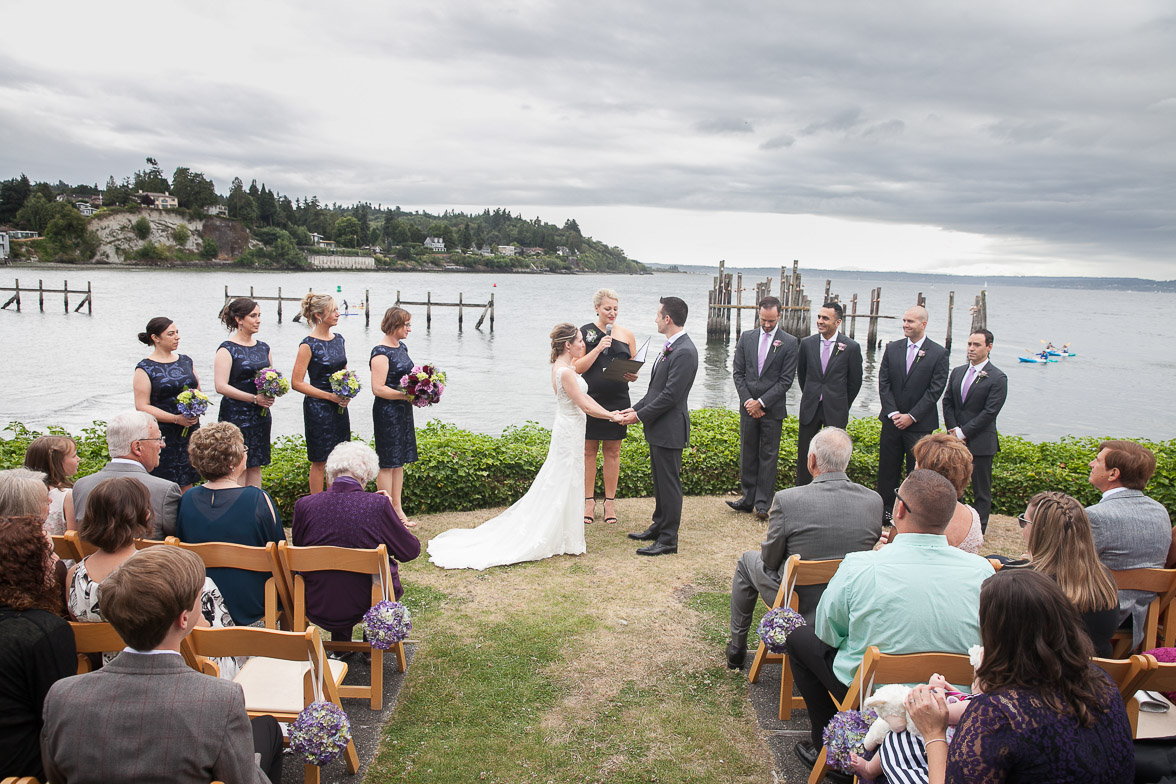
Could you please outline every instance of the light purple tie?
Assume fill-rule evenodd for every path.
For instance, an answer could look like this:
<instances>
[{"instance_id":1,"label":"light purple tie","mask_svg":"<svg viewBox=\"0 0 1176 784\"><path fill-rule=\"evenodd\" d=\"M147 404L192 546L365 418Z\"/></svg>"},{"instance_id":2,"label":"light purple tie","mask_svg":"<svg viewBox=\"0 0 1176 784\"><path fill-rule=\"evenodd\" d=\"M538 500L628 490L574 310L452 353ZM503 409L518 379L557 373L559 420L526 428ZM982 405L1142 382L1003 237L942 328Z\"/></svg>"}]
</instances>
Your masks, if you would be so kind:
<instances>
[{"instance_id":1,"label":"light purple tie","mask_svg":"<svg viewBox=\"0 0 1176 784\"><path fill-rule=\"evenodd\" d=\"M967 374L961 388L961 402L966 401L969 391L975 377L976 369L974 366L970 366Z\"/></svg>"},{"instance_id":2,"label":"light purple tie","mask_svg":"<svg viewBox=\"0 0 1176 784\"><path fill-rule=\"evenodd\" d=\"M916 354L917 344L911 342L908 347L908 354L906 367L908 375L914 362Z\"/></svg>"},{"instance_id":3,"label":"light purple tie","mask_svg":"<svg viewBox=\"0 0 1176 784\"><path fill-rule=\"evenodd\" d=\"M832 340L823 340L821 361L822 373L826 372L832 345Z\"/></svg>"},{"instance_id":4,"label":"light purple tie","mask_svg":"<svg viewBox=\"0 0 1176 784\"><path fill-rule=\"evenodd\" d=\"M762 374L763 368L767 357L770 337L771 337L771 333L761 331L761 340L758 353L758 373Z\"/></svg>"}]
</instances>

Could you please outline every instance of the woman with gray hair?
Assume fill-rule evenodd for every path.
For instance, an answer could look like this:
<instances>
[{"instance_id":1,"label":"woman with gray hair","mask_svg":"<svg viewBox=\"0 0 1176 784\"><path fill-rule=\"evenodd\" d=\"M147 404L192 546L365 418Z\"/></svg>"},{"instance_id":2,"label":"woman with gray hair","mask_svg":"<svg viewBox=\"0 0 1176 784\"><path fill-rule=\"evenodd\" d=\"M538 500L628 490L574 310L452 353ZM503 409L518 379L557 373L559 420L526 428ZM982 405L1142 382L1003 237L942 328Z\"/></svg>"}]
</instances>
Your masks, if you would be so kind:
<instances>
[{"instance_id":1,"label":"woman with gray hair","mask_svg":"<svg viewBox=\"0 0 1176 784\"><path fill-rule=\"evenodd\" d=\"M367 492L364 487L374 480L379 470L377 454L364 443L351 441L336 445L326 459L325 470L328 486L325 492L306 496L296 501L292 525L292 541L295 546L328 546L369 549L385 544L389 552L394 597L398 600L403 593L396 562L413 560L420 553L420 543L407 529L397 515L387 491ZM341 572L316 572L303 575L306 588L307 616L312 623L330 632L332 640L351 641L353 628L371 606L371 578L366 575Z\"/></svg>"},{"instance_id":2,"label":"woman with gray hair","mask_svg":"<svg viewBox=\"0 0 1176 784\"><path fill-rule=\"evenodd\" d=\"M47 518L50 504L49 493L44 473L23 468L14 468L0 471L0 516L37 516L43 521Z\"/></svg>"}]
</instances>

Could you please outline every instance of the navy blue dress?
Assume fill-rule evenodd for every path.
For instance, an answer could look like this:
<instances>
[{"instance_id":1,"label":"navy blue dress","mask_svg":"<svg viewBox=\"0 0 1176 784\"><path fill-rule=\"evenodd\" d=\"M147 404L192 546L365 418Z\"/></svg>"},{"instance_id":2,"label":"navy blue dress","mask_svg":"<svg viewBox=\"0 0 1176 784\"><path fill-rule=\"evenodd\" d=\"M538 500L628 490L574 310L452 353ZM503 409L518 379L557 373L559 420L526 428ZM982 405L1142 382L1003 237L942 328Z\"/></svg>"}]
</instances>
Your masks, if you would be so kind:
<instances>
[{"instance_id":1,"label":"navy blue dress","mask_svg":"<svg viewBox=\"0 0 1176 784\"><path fill-rule=\"evenodd\" d=\"M416 439L412 404L406 400L389 400L375 396L373 412L375 443L381 469L401 467L417 460ZM389 368L385 385L399 389L401 377L409 372L414 365L408 354L406 345L402 342L395 348L380 344L373 348L369 362L380 354L388 358Z\"/></svg>"},{"instance_id":2,"label":"navy blue dress","mask_svg":"<svg viewBox=\"0 0 1176 784\"><path fill-rule=\"evenodd\" d=\"M135 366L147 374L151 385L150 404L172 414L178 414L175 397L186 388L198 388L191 358L181 354L175 362L162 363L149 359L143 359ZM200 477L190 464L188 454L188 441L190 436L200 425L195 425L190 428L187 436L182 436L184 426L168 422L159 422L161 436L165 438L165 445L161 452L159 465L150 474L172 481L181 486L194 484Z\"/></svg>"},{"instance_id":3,"label":"navy blue dress","mask_svg":"<svg viewBox=\"0 0 1176 784\"><path fill-rule=\"evenodd\" d=\"M303 407L305 434L308 458L311 463L325 462L332 449L338 444L350 440L349 414L346 408L340 414L338 404L333 401L304 396ZM321 391L332 393L328 377L347 366L344 337L336 334L330 342L308 336L301 342L311 348L311 357L307 372L310 384Z\"/></svg>"},{"instance_id":4,"label":"navy blue dress","mask_svg":"<svg viewBox=\"0 0 1176 784\"><path fill-rule=\"evenodd\" d=\"M233 423L241 429L248 452L246 467L251 468L268 465L270 461L270 436L272 425L272 414L261 416L268 410L249 401L240 401L223 395L218 420ZM233 359L228 381L229 385L252 396L258 392L253 378L258 371L270 366L269 356L270 348L265 342L257 341L254 346L243 346L231 341L224 341L219 347L227 350Z\"/></svg>"}]
</instances>

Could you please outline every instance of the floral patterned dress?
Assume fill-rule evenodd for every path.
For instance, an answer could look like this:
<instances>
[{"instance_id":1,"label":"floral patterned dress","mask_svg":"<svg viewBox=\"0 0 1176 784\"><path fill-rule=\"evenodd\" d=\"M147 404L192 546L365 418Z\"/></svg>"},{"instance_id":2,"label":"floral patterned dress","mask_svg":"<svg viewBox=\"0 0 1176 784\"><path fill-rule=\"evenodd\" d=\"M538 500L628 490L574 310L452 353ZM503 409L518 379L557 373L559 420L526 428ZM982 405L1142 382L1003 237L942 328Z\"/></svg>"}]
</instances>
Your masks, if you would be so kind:
<instances>
[{"instance_id":1,"label":"floral patterned dress","mask_svg":"<svg viewBox=\"0 0 1176 784\"><path fill-rule=\"evenodd\" d=\"M219 420L236 424L242 431L244 443L248 449L247 469L270 464L270 437L272 425L272 409L266 409L249 401L240 401L224 396L221 401ZM226 340L219 345L231 354L232 362L228 382L234 388L252 395L257 392L254 377L259 370L269 367L270 346L258 340L253 346L245 346Z\"/></svg>"},{"instance_id":2,"label":"floral patterned dress","mask_svg":"<svg viewBox=\"0 0 1176 784\"><path fill-rule=\"evenodd\" d=\"M198 385L193 369L193 362L189 356L181 354L173 363L162 363L149 359L143 359L135 367L145 372L150 381L150 404L172 414L178 414L176 396L185 389L195 389ZM184 436L184 426L169 421L159 422L160 433L165 439L158 466L149 473L174 482L182 487L194 484L201 477L190 465L188 454L188 444L191 433L198 429L198 424L189 428Z\"/></svg>"},{"instance_id":3,"label":"floral patterned dress","mask_svg":"<svg viewBox=\"0 0 1176 784\"><path fill-rule=\"evenodd\" d=\"M373 414L375 443L381 469L401 467L417 460L417 447L412 404L406 400L389 400L376 396L373 405ZM400 388L400 379L414 367L403 341L399 346L394 348L380 344L374 347L369 361L380 355L387 357L389 365L386 386Z\"/></svg>"},{"instance_id":4,"label":"floral patterned dress","mask_svg":"<svg viewBox=\"0 0 1176 784\"><path fill-rule=\"evenodd\" d=\"M349 412L345 407L340 414L338 404L333 401L304 396L303 407L305 434L308 458L311 463L325 462L330 452L337 444L350 440ZM336 334L332 340L326 341L308 336L301 342L310 348L311 356L307 372L310 384L321 391L332 392L329 379L332 374L347 367L344 336Z\"/></svg>"}]
</instances>

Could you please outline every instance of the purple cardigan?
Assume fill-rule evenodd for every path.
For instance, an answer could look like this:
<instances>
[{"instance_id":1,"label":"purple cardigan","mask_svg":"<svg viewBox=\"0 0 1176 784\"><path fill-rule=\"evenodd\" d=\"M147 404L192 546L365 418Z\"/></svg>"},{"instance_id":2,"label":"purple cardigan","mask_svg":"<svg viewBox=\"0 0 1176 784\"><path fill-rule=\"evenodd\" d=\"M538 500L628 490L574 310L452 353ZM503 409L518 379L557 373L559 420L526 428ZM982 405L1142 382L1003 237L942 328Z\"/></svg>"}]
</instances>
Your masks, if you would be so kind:
<instances>
[{"instance_id":1,"label":"purple cardigan","mask_svg":"<svg viewBox=\"0 0 1176 784\"><path fill-rule=\"evenodd\" d=\"M386 496L365 492L357 480L341 475L325 492L300 498L295 505L292 526L292 541L295 546L330 546L369 549L385 543L389 552L394 596L398 600L403 593L399 578L396 559L409 562L420 554L420 542L404 526ZM349 629L359 622L371 605L371 579L368 575L326 571L304 574L308 620L330 631Z\"/></svg>"}]
</instances>

